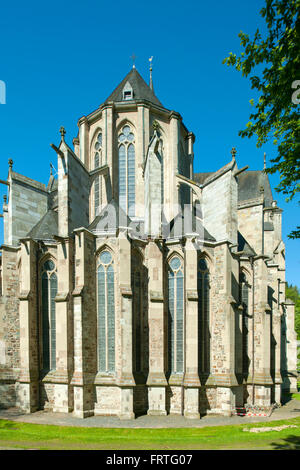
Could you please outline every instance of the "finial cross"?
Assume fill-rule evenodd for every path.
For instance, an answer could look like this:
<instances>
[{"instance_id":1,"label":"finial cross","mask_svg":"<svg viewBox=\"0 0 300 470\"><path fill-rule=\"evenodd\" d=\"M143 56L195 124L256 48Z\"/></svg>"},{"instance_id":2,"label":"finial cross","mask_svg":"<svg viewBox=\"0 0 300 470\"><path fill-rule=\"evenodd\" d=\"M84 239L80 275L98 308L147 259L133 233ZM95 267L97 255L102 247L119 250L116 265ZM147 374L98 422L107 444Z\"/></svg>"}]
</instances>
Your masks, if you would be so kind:
<instances>
[{"instance_id":1,"label":"finial cross","mask_svg":"<svg viewBox=\"0 0 300 470\"><path fill-rule=\"evenodd\" d=\"M235 156L237 152L234 146L231 150L232 158L235 158Z\"/></svg>"},{"instance_id":2,"label":"finial cross","mask_svg":"<svg viewBox=\"0 0 300 470\"><path fill-rule=\"evenodd\" d=\"M61 126L59 131L61 135L61 136L63 140L66 133L65 128L62 126Z\"/></svg>"},{"instance_id":3,"label":"finial cross","mask_svg":"<svg viewBox=\"0 0 300 470\"><path fill-rule=\"evenodd\" d=\"M13 165L13 160L11 159L10 160L9 158L8 163L11 170Z\"/></svg>"}]
</instances>

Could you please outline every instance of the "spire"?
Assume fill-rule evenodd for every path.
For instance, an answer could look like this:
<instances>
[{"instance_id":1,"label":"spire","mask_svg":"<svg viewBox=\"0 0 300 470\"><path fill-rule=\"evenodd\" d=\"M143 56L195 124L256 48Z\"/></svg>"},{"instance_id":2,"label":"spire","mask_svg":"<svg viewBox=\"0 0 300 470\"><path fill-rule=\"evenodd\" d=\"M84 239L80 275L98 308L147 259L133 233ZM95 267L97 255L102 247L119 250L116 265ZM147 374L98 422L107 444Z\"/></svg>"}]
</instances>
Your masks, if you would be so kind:
<instances>
[{"instance_id":1,"label":"spire","mask_svg":"<svg viewBox=\"0 0 300 470\"><path fill-rule=\"evenodd\" d=\"M153 57L152 55L149 59L150 65L150 79L149 86L152 91L154 91L153 87L152 74L152 63Z\"/></svg>"},{"instance_id":2,"label":"spire","mask_svg":"<svg viewBox=\"0 0 300 470\"><path fill-rule=\"evenodd\" d=\"M264 168L263 168L265 171L266 167L266 152L264 152Z\"/></svg>"}]
</instances>

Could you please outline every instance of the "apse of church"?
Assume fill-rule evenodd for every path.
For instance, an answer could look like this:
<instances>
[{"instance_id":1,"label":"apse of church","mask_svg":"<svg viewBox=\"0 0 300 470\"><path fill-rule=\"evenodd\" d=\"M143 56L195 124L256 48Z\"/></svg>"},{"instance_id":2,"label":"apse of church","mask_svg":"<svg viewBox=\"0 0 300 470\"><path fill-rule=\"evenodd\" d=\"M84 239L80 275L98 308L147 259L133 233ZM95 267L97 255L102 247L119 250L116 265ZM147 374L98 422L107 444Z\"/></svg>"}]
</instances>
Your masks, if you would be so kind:
<instances>
[{"instance_id":1,"label":"apse of church","mask_svg":"<svg viewBox=\"0 0 300 470\"><path fill-rule=\"evenodd\" d=\"M0 407L17 406L29 413L39 409L71 413L82 418L94 415L115 415L127 420L142 414L157 415L178 414L195 420L208 413L217 413L229 416L238 408L249 404L267 407L281 400L282 390L296 390L296 335L294 329L294 306L285 298L283 286L285 281L285 248L281 235L282 211L273 199L268 177L264 171L238 167L235 148L222 168L204 173L194 173L194 158L201 164L201 156L194 155L194 134L187 129L179 113L164 107L154 93L152 77L148 86L134 66L109 97L94 112L78 120L78 134L70 147L65 129L61 127L59 145L51 144L57 161L52 167L47 186L14 171L17 162L9 161L8 176L3 182L9 191L3 202L4 242L1 248L0 343Z\"/></svg>"}]
</instances>

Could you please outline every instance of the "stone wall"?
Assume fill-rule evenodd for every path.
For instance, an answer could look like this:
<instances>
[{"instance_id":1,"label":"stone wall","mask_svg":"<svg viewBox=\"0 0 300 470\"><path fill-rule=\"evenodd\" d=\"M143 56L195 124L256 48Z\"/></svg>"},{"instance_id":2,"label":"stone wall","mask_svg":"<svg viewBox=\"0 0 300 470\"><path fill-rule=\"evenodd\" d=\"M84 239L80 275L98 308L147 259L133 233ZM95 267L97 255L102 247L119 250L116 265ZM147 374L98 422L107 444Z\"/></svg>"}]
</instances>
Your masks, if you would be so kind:
<instances>
[{"instance_id":1,"label":"stone wall","mask_svg":"<svg viewBox=\"0 0 300 470\"><path fill-rule=\"evenodd\" d=\"M20 367L20 359L19 355L20 351L19 312L19 299L18 301L19 288L18 250L11 247L2 246L2 263L3 289L0 298L0 407L4 407L15 406L17 394L16 382L18 378Z\"/></svg>"},{"instance_id":2,"label":"stone wall","mask_svg":"<svg viewBox=\"0 0 300 470\"><path fill-rule=\"evenodd\" d=\"M8 212L8 218L6 218L9 226L8 231L5 227L5 234L9 238L4 240L5 243L14 245L15 247L18 244L19 238L25 237L30 230L36 225L47 211L48 207L48 194L44 185L21 175L11 172L9 179L10 184L9 189Z\"/></svg>"},{"instance_id":3,"label":"stone wall","mask_svg":"<svg viewBox=\"0 0 300 470\"><path fill-rule=\"evenodd\" d=\"M237 221L236 217L237 199L237 183L230 170L214 180L203 188L202 197L203 224L210 234L214 236L217 241L226 239L236 244L236 237Z\"/></svg>"}]
</instances>

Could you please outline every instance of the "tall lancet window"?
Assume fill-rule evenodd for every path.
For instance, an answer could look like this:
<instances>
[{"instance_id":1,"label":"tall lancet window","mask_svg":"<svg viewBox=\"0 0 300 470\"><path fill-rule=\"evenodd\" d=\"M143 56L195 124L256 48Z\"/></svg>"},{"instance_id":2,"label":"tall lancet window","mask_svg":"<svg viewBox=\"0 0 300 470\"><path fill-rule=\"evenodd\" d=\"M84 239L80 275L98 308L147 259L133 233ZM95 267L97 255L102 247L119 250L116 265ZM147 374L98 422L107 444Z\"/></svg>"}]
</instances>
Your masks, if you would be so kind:
<instances>
[{"instance_id":1,"label":"tall lancet window","mask_svg":"<svg viewBox=\"0 0 300 470\"><path fill-rule=\"evenodd\" d=\"M210 370L210 317L209 313L210 309L210 286L209 271L207 263L204 258L200 258L198 262L197 287L198 291L198 350L199 372L202 374L209 374Z\"/></svg>"},{"instance_id":2,"label":"tall lancet window","mask_svg":"<svg viewBox=\"0 0 300 470\"><path fill-rule=\"evenodd\" d=\"M102 182L101 177L102 176L98 175L95 177L94 184L94 217L96 217L99 211L100 206L102 202ZM100 131L97 136L96 140L94 144L94 169L96 169L102 166L102 134Z\"/></svg>"},{"instance_id":3,"label":"tall lancet window","mask_svg":"<svg viewBox=\"0 0 300 470\"><path fill-rule=\"evenodd\" d=\"M181 143L180 144L178 150L178 173L188 178L190 177L190 166L189 157L185 152ZM190 193L191 191L189 187L185 184L181 184L179 188L179 205L181 206L181 210L184 211L184 205L186 204L190 204Z\"/></svg>"},{"instance_id":4,"label":"tall lancet window","mask_svg":"<svg viewBox=\"0 0 300 470\"><path fill-rule=\"evenodd\" d=\"M248 327L249 293L249 286L247 282L245 274L241 272L240 277L240 289L241 303L243 308L242 319L242 360L243 374L248 374L249 363L248 348Z\"/></svg>"},{"instance_id":5,"label":"tall lancet window","mask_svg":"<svg viewBox=\"0 0 300 470\"><path fill-rule=\"evenodd\" d=\"M134 147L135 139L134 134L133 134L129 125L125 125L118 139L119 143L119 206L130 216L135 216L135 145Z\"/></svg>"},{"instance_id":6,"label":"tall lancet window","mask_svg":"<svg viewBox=\"0 0 300 470\"><path fill-rule=\"evenodd\" d=\"M183 264L181 260L178 256L174 256L169 263L168 278L168 347L169 372L173 373L182 373L184 370L184 355L183 351L184 339L184 331L183 327L184 319L184 283Z\"/></svg>"},{"instance_id":7,"label":"tall lancet window","mask_svg":"<svg viewBox=\"0 0 300 470\"><path fill-rule=\"evenodd\" d=\"M55 306L55 297L57 293L57 281L56 268L54 262L49 259L43 264L41 274L41 301L42 319L41 317L42 325L42 366L44 371L56 370L56 329Z\"/></svg>"},{"instance_id":8,"label":"tall lancet window","mask_svg":"<svg viewBox=\"0 0 300 470\"><path fill-rule=\"evenodd\" d=\"M97 288L98 330L98 370L101 372L115 372L115 323L114 280L114 265L111 253L107 250L101 252L98 263L97 270Z\"/></svg>"}]
</instances>

